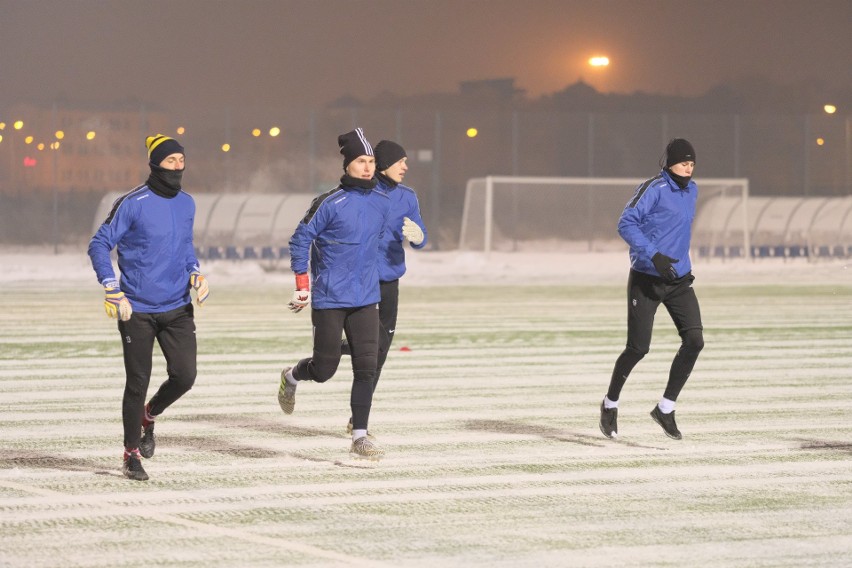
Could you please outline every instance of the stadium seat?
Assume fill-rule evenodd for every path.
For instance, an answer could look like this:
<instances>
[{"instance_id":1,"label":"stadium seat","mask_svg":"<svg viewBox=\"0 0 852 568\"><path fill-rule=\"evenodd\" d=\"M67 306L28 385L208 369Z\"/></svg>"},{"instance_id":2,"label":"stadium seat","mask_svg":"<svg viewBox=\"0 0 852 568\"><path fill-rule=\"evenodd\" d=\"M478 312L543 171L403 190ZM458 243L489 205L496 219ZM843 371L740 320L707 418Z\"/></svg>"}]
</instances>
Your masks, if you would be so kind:
<instances>
[{"instance_id":1,"label":"stadium seat","mask_svg":"<svg viewBox=\"0 0 852 568\"><path fill-rule=\"evenodd\" d=\"M761 258L766 258L770 257L770 247L765 245L758 246L752 247L752 253L754 257Z\"/></svg>"},{"instance_id":2,"label":"stadium seat","mask_svg":"<svg viewBox=\"0 0 852 568\"><path fill-rule=\"evenodd\" d=\"M245 246L243 252L243 259L258 259L258 255L256 249L252 246Z\"/></svg>"},{"instance_id":3,"label":"stadium seat","mask_svg":"<svg viewBox=\"0 0 852 568\"><path fill-rule=\"evenodd\" d=\"M282 259L289 259L290 255L289 251L289 247L283 246L279 248L279 258Z\"/></svg>"},{"instance_id":4,"label":"stadium seat","mask_svg":"<svg viewBox=\"0 0 852 568\"><path fill-rule=\"evenodd\" d=\"M729 249L728 256L732 258L739 258L742 256L742 252L741 247L737 246L730 246Z\"/></svg>"},{"instance_id":5,"label":"stadium seat","mask_svg":"<svg viewBox=\"0 0 852 568\"><path fill-rule=\"evenodd\" d=\"M231 245L226 247L225 254L225 258L229 260L238 260L241 258L237 249L237 247Z\"/></svg>"},{"instance_id":6,"label":"stadium seat","mask_svg":"<svg viewBox=\"0 0 852 568\"><path fill-rule=\"evenodd\" d=\"M797 245L791 245L788 249L788 256L792 258L804 257L808 257L809 252L807 246Z\"/></svg>"},{"instance_id":7,"label":"stadium seat","mask_svg":"<svg viewBox=\"0 0 852 568\"><path fill-rule=\"evenodd\" d=\"M206 258L210 260L215 260L222 259L222 254L220 248L215 246L210 246L207 253Z\"/></svg>"},{"instance_id":8,"label":"stadium seat","mask_svg":"<svg viewBox=\"0 0 852 568\"><path fill-rule=\"evenodd\" d=\"M724 258L725 256L725 247L721 245L717 245L719 246L714 247L713 254L713 256L717 257L721 257Z\"/></svg>"},{"instance_id":9,"label":"stadium seat","mask_svg":"<svg viewBox=\"0 0 852 568\"><path fill-rule=\"evenodd\" d=\"M846 257L846 252L843 246L841 245L835 245L832 249L832 256L842 258Z\"/></svg>"},{"instance_id":10,"label":"stadium seat","mask_svg":"<svg viewBox=\"0 0 852 568\"><path fill-rule=\"evenodd\" d=\"M772 257L778 257L782 258L786 257L787 252L787 248L783 245L775 245L772 250Z\"/></svg>"},{"instance_id":11,"label":"stadium seat","mask_svg":"<svg viewBox=\"0 0 852 568\"><path fill-rule=\"evenodd\" d=\"M261 258L264 259L275 259L276 257L274 251L274 249L270 246L264 246L261 251Z\"/></svg>"}]
</instances>

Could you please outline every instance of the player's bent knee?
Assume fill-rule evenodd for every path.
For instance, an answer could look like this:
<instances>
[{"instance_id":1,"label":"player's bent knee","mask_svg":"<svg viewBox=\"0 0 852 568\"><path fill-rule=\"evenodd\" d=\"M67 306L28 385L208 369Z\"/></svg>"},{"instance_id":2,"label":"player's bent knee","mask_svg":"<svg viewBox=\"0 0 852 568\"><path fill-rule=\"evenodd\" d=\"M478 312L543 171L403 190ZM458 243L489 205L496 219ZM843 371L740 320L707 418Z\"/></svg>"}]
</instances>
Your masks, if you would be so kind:
<instances>
[{"instance_id":1,"label":"player's bent knee","mask_svg":"<svg viewBox=\"0 0 852 568\"><path fill-rule=\"evenodd\" d=\"M684 333L682 337L682 344L683 348L695 353L700 352L704 346L703 332L699 329L695 329L693 330L689 330Z\"/></svg>"},{"instance_id":2,"label":"player's bent knee","mask_svg":"<svg viewBox=\"0 0 852 568\"><path fill-rule=\"evenodd\" d=\"M624 352L625 355L634 359L637 361L642 359L646 355L650 352L650 346L639 347L628 345Z\"/></svg>"}]
</instances>

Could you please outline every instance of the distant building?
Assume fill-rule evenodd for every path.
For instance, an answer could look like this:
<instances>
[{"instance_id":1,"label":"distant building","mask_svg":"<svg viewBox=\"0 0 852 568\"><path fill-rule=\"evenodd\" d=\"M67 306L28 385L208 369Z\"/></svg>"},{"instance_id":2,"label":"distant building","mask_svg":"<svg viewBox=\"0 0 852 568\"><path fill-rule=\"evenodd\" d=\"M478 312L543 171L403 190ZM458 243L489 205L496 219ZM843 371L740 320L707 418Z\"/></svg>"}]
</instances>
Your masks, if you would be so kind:
<instances>
[{"instance_id":1,"label":"distant building","mask_svg":"<svg viewBox=\"0 0 852 568\"><path fill-rule=\"evenodd\" d=\"M5 123L0 144L0 192L11 193L56 191L61 192L102 192L131 187L145 180L148 174L145 145L145 136L159 132L168 133L170 120L163 111L149 109L139 103L134 102L96 108L64 103L48 106L21 104L9 108L0 115L0 122ZM23 121L21 129L15 129L16 121Z\"/></svg>"},{"instance_id":2,"label":"distant building","mask_svg":"<svg viewBox=\"0 0 852 568\"><path fill-rule=\"evenodd\" d=\"M524 97L525 90L516 88L514 78L499 78L495 79L477 80L464 81L459 84L459 93L465 97L479 98L503 102L516 102L520 100Z\"/></svg>"}]
</instances>

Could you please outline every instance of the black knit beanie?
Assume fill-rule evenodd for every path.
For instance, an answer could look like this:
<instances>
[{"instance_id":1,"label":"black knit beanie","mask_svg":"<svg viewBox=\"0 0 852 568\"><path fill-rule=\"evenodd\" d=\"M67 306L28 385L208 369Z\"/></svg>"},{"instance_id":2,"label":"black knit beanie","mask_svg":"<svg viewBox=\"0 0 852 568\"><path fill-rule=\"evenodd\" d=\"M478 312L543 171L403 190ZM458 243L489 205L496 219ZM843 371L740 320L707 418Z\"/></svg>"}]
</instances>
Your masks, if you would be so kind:
<instances>
[{"instance_id":1,"label":"black knit beanie","mask_svg":"<svg viewBox=\"0 0 852 568\"><path fill-rule=\"evenodd\" d=\"M679 138L673 138L668 144L666 148L666 168L676 164L689 161L693 162L697 161L694 149L690 142L685 139Z\"/></svg>"},{"instance_id":2,"label":"black knit beanie","mask_svg":"<svg viewBox=\"0 0 852 568\"><path fill-rule=\"evenodd\" d=\"M149 162L157 166L168 156L175 153L185 154L184 149L176 140L161 134L154 136L150 136L146 138L146 145L148 152Z\"/></svg>"},{"instance_id":3,"label":"black knit beanie","mask_svg":"<svg viewBox=\"0 0 852 568\"><path fill-rule=\"evenodd\" d=\"M356 128L355 130L339 135L338 140L340 151L344 158L343 165L344 171L350 163L357 158L364 155L373 156L374 154L372 146L367 140L361 128Z\"/></svg>"},{"instance_id":4,"label":"black knit beanie","mask_svg":"<svg viewBox=\"0 0 852 568\"><path fill-rule=\"evenodd\" d=\"M376 169L380 172L384 171L400 160L407 157L406 152L402 146L392 141L386 140L382 140L375 146Z\"/></svg>"}]
</instances>

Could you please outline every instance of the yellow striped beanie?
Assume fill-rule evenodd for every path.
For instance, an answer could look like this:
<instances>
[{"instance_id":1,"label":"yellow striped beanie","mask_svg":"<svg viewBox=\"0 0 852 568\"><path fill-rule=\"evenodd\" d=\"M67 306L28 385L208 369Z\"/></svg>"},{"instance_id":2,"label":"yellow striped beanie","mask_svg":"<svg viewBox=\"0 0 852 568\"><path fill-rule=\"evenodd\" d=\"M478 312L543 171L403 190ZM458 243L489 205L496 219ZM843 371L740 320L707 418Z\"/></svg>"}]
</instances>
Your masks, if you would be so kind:
<instances>
[{"instance_id":1,"label":"yellow striped beanie","mask_svg":"<svg viewBox=\"0 0 852 568\"><path fill-rule=\"evenodd\" d=\"M177 153L184 154L184 148L174 139L162 134L158 134L155 136L150 136L146 138L146 145L148 152L149 162L155 165L159 165L167 157L172 154Z\"/></svg>"}]
</instances>

